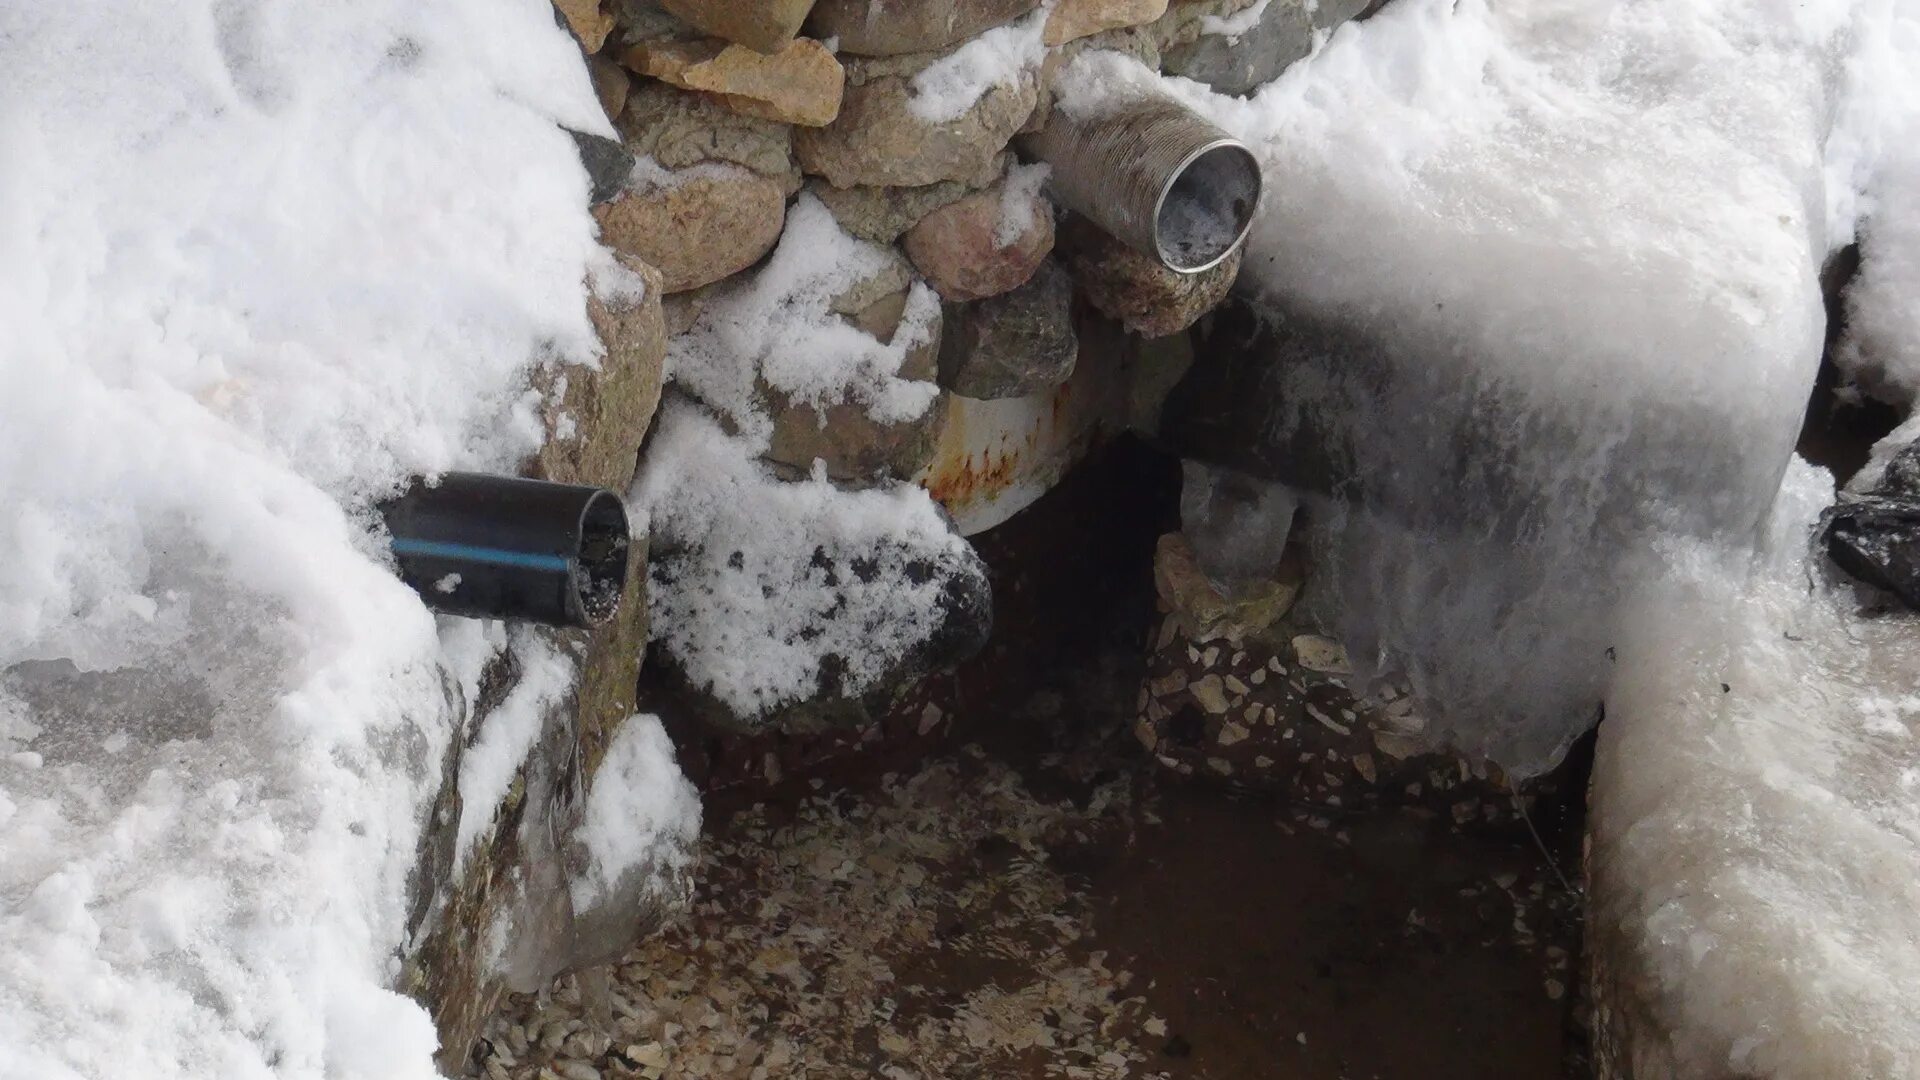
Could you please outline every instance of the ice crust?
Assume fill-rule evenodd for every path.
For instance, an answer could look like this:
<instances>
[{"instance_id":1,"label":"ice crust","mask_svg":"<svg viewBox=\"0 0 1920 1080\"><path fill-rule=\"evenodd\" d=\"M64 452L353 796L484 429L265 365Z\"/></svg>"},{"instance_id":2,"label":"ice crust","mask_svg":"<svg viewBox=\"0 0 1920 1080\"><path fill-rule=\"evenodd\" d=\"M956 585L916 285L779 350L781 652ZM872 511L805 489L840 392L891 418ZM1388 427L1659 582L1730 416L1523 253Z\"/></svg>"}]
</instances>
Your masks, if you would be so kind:
<instances>
[{"instance_id":1,"label":"ice crust","mask_svg":"<svg viewBox=\"0 0 1920 1080\"><path fill-rule=\"evenodd\" d=\"M451 740L464 736L484 665L506 641L496 628L434 619L389 570L365 506L414 475L455 467L512 470L541 438L528 376L539 361L595 362L583 280L605 262L587 209L588 179L562 126L609 135L574 45L541 0L375 0L350 6L259 0L0 5L0 566L0 1077L432 1077L436 1035L425 1010L395 992L424 820Z\"/></svg>"},{"instance_id":2,"label":"ice crust","mask_svg":"<svg viewBox=\"0 0 1920 1080\"><path fill-rule=\"evenodd\" d=\"M1911 209L1916 5L1872 0L1782 5L1724 0L1494 3L1397 0L1364 24L1350 25L1249 103L1216 97L1177 79L1165 84L1255 146L1271 179L1241 283L1275 308L1355 329L1370 357L1427 373L1400 397L1341 382L1337 355L1292 386L1295 402L1352 409L1323 427L1361 449L1361 472L1396 510L1376 515L1334 490L1310 500L1304 516L1334 542L1312 565L1344 578L1349 651L1379 672L1413 673L1455 745L1531 772L1550 764L1605 700L1590 814L1591 930L1616 1028L1665 1054L1638 1063L1654 1075L1905 1076L1920 1074L1920 813L1920 621L1833 577L1809 542L1832 479L1789 455L1823 340L1817 272L1864 214L1862 275L1848 302L1853 370L1910 379L1916 288ZM1093 110L1127 92L1142 70L1116 57L1085 57L1071 70L1063 107ZM1484 488L1435 467L1471 456L1434 436L1464 430L1495 470ZM1920 437L1918 417L1891 436L1856 483L1871 484L1893 448Z\"/></svg>"},{"instance_id":3,"label":"ice crust","mask_svg":"<svg viewBox=\"0 0 1920 1080\"><path fill-rule=\"evenodd\" d=\"M1526 776L1547 769L1597 716L1619 627L1609 617L1620 588L1658 561L1649 543L1671 528L1749 543L1784 470L1821 351L1824 321L1817 272L1836 238L1827 143L1866 29L1884 24L1885 4L1561 0L1518 4L1399 0L1363 24L1351 24L1249 101L1215 95L1183 79L1163 84L1252 145L1270 179L1239 284L1263 307L1340 326L1366 348L1364 358L1327 351L1285 369L1268 424L1346 452L1365 492L1329 491L1309 512L1330 576L1341 583L1339 630L1366 675L1410 683L1446 742ZM1086 54L1069 67L1061 107L1094 113L1138 84L1143 68L1122 56Z\"/></svg>"},{"instance_id":4,"label":"ice crust","mask_svg":"<svg viewBox=\"0 0 1920 1080\"><path fill-rule=\"evenodd\" d=\"M1641 582L1625 607L1620 663L1608 690L1608 719L1601 729L1591 811L1592 946L1628 997L1613 1004L1651 1010L1655 1025L1642 1036L1666 1048L1674 1074L1798 1077L1894 1077L1920 1074L1920 1020L1910 993L1920 980L1920 703L1920 620L1909 614L1864 617L1852 588L1807 565L1809 529L1833 496L1830 476L1798 462L1787 477L1764 550L1750 562L1696 543L1668 549L1668 572Z\"/></svg>"}]
</instances>

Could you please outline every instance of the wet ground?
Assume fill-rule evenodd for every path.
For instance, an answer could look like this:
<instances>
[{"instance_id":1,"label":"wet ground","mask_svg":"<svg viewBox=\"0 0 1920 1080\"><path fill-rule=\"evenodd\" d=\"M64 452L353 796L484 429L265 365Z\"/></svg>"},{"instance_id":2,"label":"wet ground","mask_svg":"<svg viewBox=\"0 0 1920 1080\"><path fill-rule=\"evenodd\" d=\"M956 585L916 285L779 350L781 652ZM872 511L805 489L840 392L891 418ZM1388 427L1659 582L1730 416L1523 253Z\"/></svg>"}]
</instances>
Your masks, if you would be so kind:
<instances>
[{"instance_id":1,"label":"wet ground","mask_svg":"<svg viewBox=\"0 0 1920 1080\"><path fill-rule=\"evenodd\" d=\"M1044 634L1004 634L954 681L952 732L925 745L879 746L769 789L759 805L710 804L707 848L692 918L639 946L611 972L564 979L547 995L508 1001L477 1056L477 1073L497 1077L1220 1078L1548 1078L1586 1074L1576 1009L1579 900L1561 877L1577 877L1578 806L1543 806L1527 833L1467 832L1417 809L1334 817L1182 781L1155 765L1128 733L1151 596L1146 559L1169 510L1165 467L1132 450L981 543L996 572L997 626L1046 628ZM1117 514L1137 528L1101 528Z\"/></svg>"}]
</instances>

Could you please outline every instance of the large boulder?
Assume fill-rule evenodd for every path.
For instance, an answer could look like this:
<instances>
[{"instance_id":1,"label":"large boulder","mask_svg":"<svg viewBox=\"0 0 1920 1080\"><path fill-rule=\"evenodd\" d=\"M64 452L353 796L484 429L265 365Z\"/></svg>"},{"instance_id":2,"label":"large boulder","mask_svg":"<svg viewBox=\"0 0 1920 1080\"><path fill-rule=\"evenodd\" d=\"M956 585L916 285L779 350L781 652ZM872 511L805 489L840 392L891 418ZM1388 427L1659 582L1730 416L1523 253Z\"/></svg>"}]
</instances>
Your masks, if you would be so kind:
<instances>
[{"instance_id":1,"label":"large boulder","mask_svg":"<svg viewBox=\"0 0 1920 1080\"><path fill-rule=\"evenodd\" d=\"M751 443L726 435L724 427L692 401L675 399L666 407L638 489L654 524L649 591L654 630L649 707L695 715L701 722L737 731L761 731L800 715L829 718L861 712L828 707L831 702L868 698L964 659L982 647L991 621L991 594L983 562L919 488L895 483L848 492L822 477L785 481L754 457Z\"/></svg>"},{"instance_id":2,"label":"large boulder","mask_svg":"<svg viewBox=\"0 0 1920 1080\"><path fill-rule=\"evenodd\" d=\"M971 303L944 305L944 326L940 350L939 377L942 387L964 397L987 400L1022 397L1066 383L1074 370L1078 348L1072 313L1072 280L1056 263L1047 259L1027 283L1006 294Z\"/></svg>"},{"instance_id":3,"label":"large boulder","mask_svg":"<svg viewBox=\"0 0 1920 1080\"><path fill-rule=\"evenodd\" d=\"M779 238L785 214L786 192L781 182L738 167L716 166L635 179L612 201L595 209L605 244L643 260L660 270L667 293L700 287L746 269L770 251Z\"/></svg>"},{"instance_id":4,"label":"large boulder","mask_svg":"<svg viewBox=\"0 0 1920 1080\"><path fill-rule=\"evenodd\" d=\"M536 990L556 975L607 961L685 904L697 803L664 746L655 720L635 717L637 680L648 637L647 546L644 538L630 547L626 589L615 617L591 630L516 628L482 675L468 741L455 740L441 773L447 778L430 818L410 890L413 904L400 987L423 1002L433 1015L442 1042L439 1064L450 1076L463 1072L472 1044L505 990ZM660 399L665 341L658 273L623 255L588 284L588 312L605 349L599 365L546 369L535 376L550 437L527 470L538 478L627 489L634 475L637 453ZM631 776L633 750L643 750L647 784L670 795L675 820L631 821L632 835L658 841L651 854L608 871L598 889L575 888L597 863L582 827ZM498 790L462 779L467 754L498 755L496 740L530 724L530 750ZM462 800L496 795L498 805L465 805ZM556 685L554 671L571 671Z\"/></svg>"},{"instance_id":5,"label":"large boulder","mask_svg":"<svg viewBox=\"0 0 1920 1080\"><path fill-rule=\"evenodd\" d=\"M1024 15L1038 6L1039 0L946 0L932 3L925 0L818 0L807 23L808 32L819 38L837 38L842 52L864 56L891 56L943 49L968 40L989 29Z\"/></svg>"}]
</instances>

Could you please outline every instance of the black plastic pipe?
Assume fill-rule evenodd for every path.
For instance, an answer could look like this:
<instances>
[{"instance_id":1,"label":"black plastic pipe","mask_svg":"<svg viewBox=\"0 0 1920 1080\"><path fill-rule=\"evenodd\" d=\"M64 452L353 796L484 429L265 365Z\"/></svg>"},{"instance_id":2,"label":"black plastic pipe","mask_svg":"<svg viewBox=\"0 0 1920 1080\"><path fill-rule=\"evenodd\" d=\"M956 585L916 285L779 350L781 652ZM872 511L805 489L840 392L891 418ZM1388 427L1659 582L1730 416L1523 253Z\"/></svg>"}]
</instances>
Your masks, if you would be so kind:
<instances>
[{"instance_id":1,"label":"black plastic pipe","mask_svg":"<svg viewBox=\"0 0 1920 1080\"><path fill-rule=\"evenodd\" d=\"M404 494L381 507L402 579L434 610L460 616L528 621L561 626L589 627L604 622L618 610L628 571L630 536L624 505L614 492L604 489L474 473L446 473L434 484L418 481Z\"/></svg>"}]
</instances>

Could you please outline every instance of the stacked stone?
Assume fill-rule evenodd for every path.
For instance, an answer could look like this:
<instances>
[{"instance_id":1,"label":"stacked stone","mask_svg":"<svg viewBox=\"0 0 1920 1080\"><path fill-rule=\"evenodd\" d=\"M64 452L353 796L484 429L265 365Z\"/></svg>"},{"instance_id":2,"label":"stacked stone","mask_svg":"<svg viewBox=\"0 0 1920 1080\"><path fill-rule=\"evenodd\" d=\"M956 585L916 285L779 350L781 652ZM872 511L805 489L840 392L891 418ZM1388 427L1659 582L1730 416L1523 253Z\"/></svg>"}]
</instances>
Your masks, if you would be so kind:
<instances>
[{"instance_id":1,"label":"stacked stone","mask_svg":"<svg viewBox=\"0 0 1920 1080\"><path fill-rule=\"evenodd\" d=\"M1103 318L1149 338L1181 331L1225 296L1237 272L1238 255L1203 275L1177 275L1073 216L1058 225L1036 169L1020 165L1010 144L1047 119L1054 78L1074 52L1115 48L1157 67L1166 48L1181 73L1208 81L1227 74L1207 53L1213 19L1296 28L1284 49L1262 47L1273 72L1307 48L1311 27L1305 0L1058 0L1043 10L1035 0L555 0L559 13L581 43L597 91L622 140L620 149L581 140L595 184L602 240L634 264L650 267L669 334L693 328L709 295L755 268L779 241L794 199L818 198L846 233L893 252L888 271L852 287L832 306L849 323L885 343L898 331L911 287L922 281L939 295L941 314L933 334L906 354L899 377L939 384L940 397L920 418L881 423L858 402L792 402L761 380L759 402L774 422L764 457L779 473L803 478L820 462L833 482L856 485L923 478L932 470L955 399L990 400L1049 394L1073 374L1083 335L1075 330ZM1044 59L985 91L963 114L940 123L922 119L912 108L914 76L989 32L1039 18ZM902 726L881 715L902 702L916 714L906 726L924 732L925 696L897 688L866 703L813 702L775 719L778 729L852 726L855 745ZM598 377L567 381L568 395L594 392ZM1228 78L1219 85L1238 91L1254 83ZM768 723L733 725L765 733Z\"/></svg>"}]
</instances>

